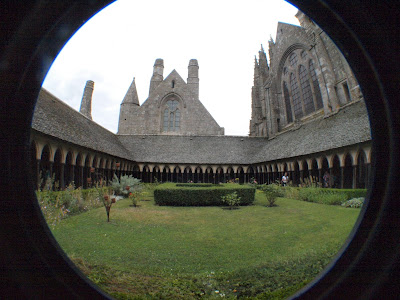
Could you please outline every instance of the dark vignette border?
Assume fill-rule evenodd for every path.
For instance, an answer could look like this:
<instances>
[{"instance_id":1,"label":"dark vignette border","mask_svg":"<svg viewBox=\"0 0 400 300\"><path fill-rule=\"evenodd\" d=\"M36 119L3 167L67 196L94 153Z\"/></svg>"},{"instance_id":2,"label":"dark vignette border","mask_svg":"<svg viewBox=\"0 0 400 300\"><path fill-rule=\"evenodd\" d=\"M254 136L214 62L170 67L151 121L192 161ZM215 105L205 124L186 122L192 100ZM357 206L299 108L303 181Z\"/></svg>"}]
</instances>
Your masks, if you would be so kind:
<instances>
[{"instance_id":1,"label":"dark vignette border","mask_svg":"<svg viewBox=\"0 0 400 300\"><path fill-rule=\"evenodd\" d=\"M88 298L92 299L108 297L94 285L70 262L51 235L41 215L39 207L34 195L29 166L29 136L34 105L43 80L51 64L62 47L78 28L94 14L113 1L105 0L65 0L20 2L12 1L2 1L0 8L0 180L1 191L0 196L0 259L2 275L0 279L0 294L6 298ZM373 140L372 184L369 191L369 204L364 210L348 242L327 269L307 287L293 296L306 299L327 298L337 299L378 298L384 294L385 299L398 297L400 289L399 249L400 245L399 204L399 167L400 115L398 94L400 85L399 48L400 11L395 1L354 1L322 0L306 1L290 0L320 25L336 43L348 60L362 88L370 118Z\"/></svg>"}]
</instances>

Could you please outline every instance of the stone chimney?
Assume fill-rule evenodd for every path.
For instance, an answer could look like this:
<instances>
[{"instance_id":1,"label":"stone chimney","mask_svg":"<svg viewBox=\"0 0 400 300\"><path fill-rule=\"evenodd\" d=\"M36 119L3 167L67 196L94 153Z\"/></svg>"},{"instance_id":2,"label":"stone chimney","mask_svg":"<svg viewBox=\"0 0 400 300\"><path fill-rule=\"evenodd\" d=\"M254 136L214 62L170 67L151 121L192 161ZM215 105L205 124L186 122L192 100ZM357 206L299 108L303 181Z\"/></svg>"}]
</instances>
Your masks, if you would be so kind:
<instances>
[{"instance_id":1,"label":"stone chimney","mask_svg":"<svg viewBox=\"0 0 400 300\"><path fill-rule=\"evenodd\" d=\"M157 58L153 67L153 73L150 84L149 95L152 93L163 80L163 74L164 66L163 59Z\"/></svg>"},{"instance_id":2,"label":"stone chimney","mask_svg":"<svg viewBox=\"0 0 400 300\"><path fill-rule=\"evenodd\" d=\"M89 79L86 83L85 89L84 90L80 108L80 113L92 120L92 116L91 112L92 106L92 97L94 86L94 82L90 80Z\"/></svg>"},{"instance_id":3,"label":"stone chimney","mask_svg":"<svg viewBox=\"0 0 400 300\"><path fill-rule=\"evenodd\" d=\"M189 63L188 70L188 74L187 83L191 90L192 95L195 100L199 100L199 68L198 61L195 59L191 59Z\"/></svg>"}]
</instances>

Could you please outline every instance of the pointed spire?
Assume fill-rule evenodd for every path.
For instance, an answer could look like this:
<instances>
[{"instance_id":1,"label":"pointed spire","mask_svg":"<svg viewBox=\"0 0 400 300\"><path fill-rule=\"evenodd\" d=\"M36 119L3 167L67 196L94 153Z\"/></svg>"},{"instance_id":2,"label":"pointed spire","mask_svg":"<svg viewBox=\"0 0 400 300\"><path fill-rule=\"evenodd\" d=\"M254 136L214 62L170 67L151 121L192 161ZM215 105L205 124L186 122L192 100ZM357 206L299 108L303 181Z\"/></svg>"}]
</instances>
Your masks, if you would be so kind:
<instances>
[{"instance_id":1,"label":"pointed spire","mask_svg":"<svg viewBox=\"0 0 400 300\"><path fill-rule=\"evenodd\" d=\"M274 41L271 34L270 37L269 44L272 44L270 43L274 44Z\"/></svg>"},{"instance_id":2,"label":"pointed spire","mask_svg":"<svg viewBox=\"0 0 400 300\"><path fill-rule=\"evenodd\" d=\"M255 57L254 72L253 83L254 81L254 86L256 86L258 81L259 75L259 66L256 55Z\"/></svg>"},{"instance_id":3,"label":"pointed spire","mask_svg":"<svg viewBox=\"0 0 400 300\"><path fill-rule=\"evenodd\" d=\"M133 78L133 80L122 102L124 104L128 103L131 104L140 105L139 102L136 86L135 82L135 78Z\"/></svg>"},{"instance_id":4,"label":"pointed spire","mask_svg":"<svg viewBox=\"0 0 400 300\"><path fill-rule=\"evenodd\" d=\"M262 44L261 46L261 50L259 52L259 62L260 68L262 73L266 73L269 69L268 63L265 51L264 50Z\"/></svg>"}]
</instances>

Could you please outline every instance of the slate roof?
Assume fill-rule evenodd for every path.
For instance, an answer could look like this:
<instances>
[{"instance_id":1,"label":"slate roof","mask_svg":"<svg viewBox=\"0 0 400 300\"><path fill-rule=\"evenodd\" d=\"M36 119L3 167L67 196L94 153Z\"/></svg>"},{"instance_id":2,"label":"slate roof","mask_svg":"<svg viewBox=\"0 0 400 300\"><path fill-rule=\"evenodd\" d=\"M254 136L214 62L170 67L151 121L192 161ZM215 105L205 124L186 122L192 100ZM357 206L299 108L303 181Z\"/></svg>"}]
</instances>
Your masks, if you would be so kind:
<instances>
[{"instance_id":1,"label":"slate roof","mask_svg":"<svg viewBox=\"0 0 400 300\"><path fill-rule=\"evenodd\" d=\"M254 160L259 162L277 160L289 157L296 157L326 151L369 141L371 140L370 124L364 102L361 101L344 107L336 113L328 117L316 119L303 125L297 129L279 135L268 141L263 150L258 157L254 157Z\"/></svg>"},{"instance_id":2,"label":"slate roof","mask_svg":"<svg viewBox=\"0 0 400 300\"><path fill-rule=\"evenodd\" d=\"M246 165L306 155L343 147L364 142L371 140L369 121L364 103L358 102L343 108L337 113L325 118L321 117L303 125L296 129L281 134L271 139L256 137L214 136L181 136L147 135L136 136L130 135L122 135L118 137L122 144L131 152L134 159L139 162L195 164L242 164Z\"/></svg>"},{"instance_id":3,"label":"slate roof","mask_svg":"<svg viewBox=\"0 0 400 300\"><path fill-rule=\"evenodd\" d=\"M362 101L344 107L338 112L328 117L322 117L302 125L298 128L278 135L271 139L258 137L218 136L182 136L160 135L116 135L87 118L64 103L42 88L35 109L32 125L33 129L43 133L74 144L134 161L148 163L211 164L241 164L245 165L271 161L292 157L296 157L330 150L364 142L371 140L370 128L365 105Z\"/></svg>"},{"instance_id":4,"label":"slate roof","mask_svg":"<svg viewBox=\"0 0 400 300\"><path fill-rule=\"evenodd\" d=\"M32 128L35 130L45 134L74 144L119 157L124 158L131 159L131 155L120 143L116 135L81 114L57 98L46 90L42 88L37 101L33 117Z\"/></svg>"},{"instance_id":5,"label":"slate roof","mask_svg":"<svg viewBox=\"0 0 400 300\"><path fill-rule=\"evenodd\" d=\"M118 138L124 146L132 152L132 155L136 161L145 162L166 163L197 164L251 164L254 158L266 143L267 139L263 138L227 136L184 136L150 135L132 136L134 135L120 135Z\"/></svg>"}]
</instances>

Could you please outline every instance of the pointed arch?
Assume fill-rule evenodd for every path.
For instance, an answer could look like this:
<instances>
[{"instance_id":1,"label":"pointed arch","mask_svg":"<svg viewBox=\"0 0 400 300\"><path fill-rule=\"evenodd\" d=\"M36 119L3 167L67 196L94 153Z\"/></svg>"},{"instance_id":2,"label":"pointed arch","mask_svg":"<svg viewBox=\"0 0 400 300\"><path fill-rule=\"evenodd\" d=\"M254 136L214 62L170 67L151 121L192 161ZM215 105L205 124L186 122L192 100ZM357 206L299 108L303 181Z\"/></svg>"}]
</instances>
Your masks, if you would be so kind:
<instances>
[{"instance_id":1,"label":"pointed arch","mask_svg":"<svg viewBox=\"0 0 400 300\"><path fill-rule=\"evenodd\" d=\"M216 175L215 173L216 178L216 182L214 183L225 183L225 178L223 168L219 166L216 170Z\"/></svg>"},{"instance_id":2,"label":"pointed arch","mask_svg":"<svg viewBox=\"0 0 400 300\"><path fill-rule=\"evenodd\" d=\"M227 181L231 181L234 182L235 178L235 174L234 170L232 166L229 166L227 169L226 174L227 172Z\"/></svg>"},{"instance_id":3,"label":"pointed arch","mask_svg":"<svg viewBox=\"0 0 400 300\"><path fill-rule=\"evenodd\" d=\"M43 148L41 154L40 160L39 171L41 183L41 188L44 188L45 185L47 180L52 177L52 164L50 161L51 154L51 150L50 146L46 144Z\"/></svg>"},{"instance_id":4,"label":"pointed arch","mask_svg":"<svg viewBox=\"0 0 400 300\"><path fill-rule=\"evenodd\" d=\"M150 183L151 181L151 174L149 165L145 165L144 167L143 165L142 176L142 181L145 183Z\"/></svg>"},{"instance_id":5,"label":"pointed arch","mask_svg":"<svg viewBox=\"0 0 400 300\"><path fill-rule=\"evenodd\" d=\"M336 154L335 154L332 159L331 178L331 187L336 188L340 188L341 186L341 176L340 160L338 155Z\"/></svg>"},{"instance_id":6,"label":"pointed arch","mask_svg":"<svg viewBox=\"0 0 400 300\"><path fill-rule=\"evenodd\" d=\"M183 173L183 182L193 182L193 175L192 168L190 166L186 166Z\"/></svg>"},{"instance_id":7,"label":"pointed arch","mask_svg":"<svg viewBox=\"0 0 400 300\"><path fill-rule=\"evenodd\" d=\"M178 166L177 165L174 169L173 174L173 180L172 180L173 182L182 183L182 172L180 167Z\"/></svg>"},{"instance_id":8,"label":"pointed arch","mask_svg":"<svg viewBox=\"0 0 400 300\"><path fill-rule=\"evenodd\" d=\"M300 184L301 180L300 173L300 169L299 162L296 160L293 165L294 165L293 173L292 178L292 183L295 185L293 186L298 186Z\"/></svg>"},{"instance_id":9,"label":"pointed arch","mask_svg":"<svg viewBox=\"0 0 400 300\"><path fill-rule=\"evenodd\" d=\"M239 179L239 183L242 184L245 182L245 174L244 170L242 166L239 166L237 172L238 177Z\"/></svg>"}]
</instances>

